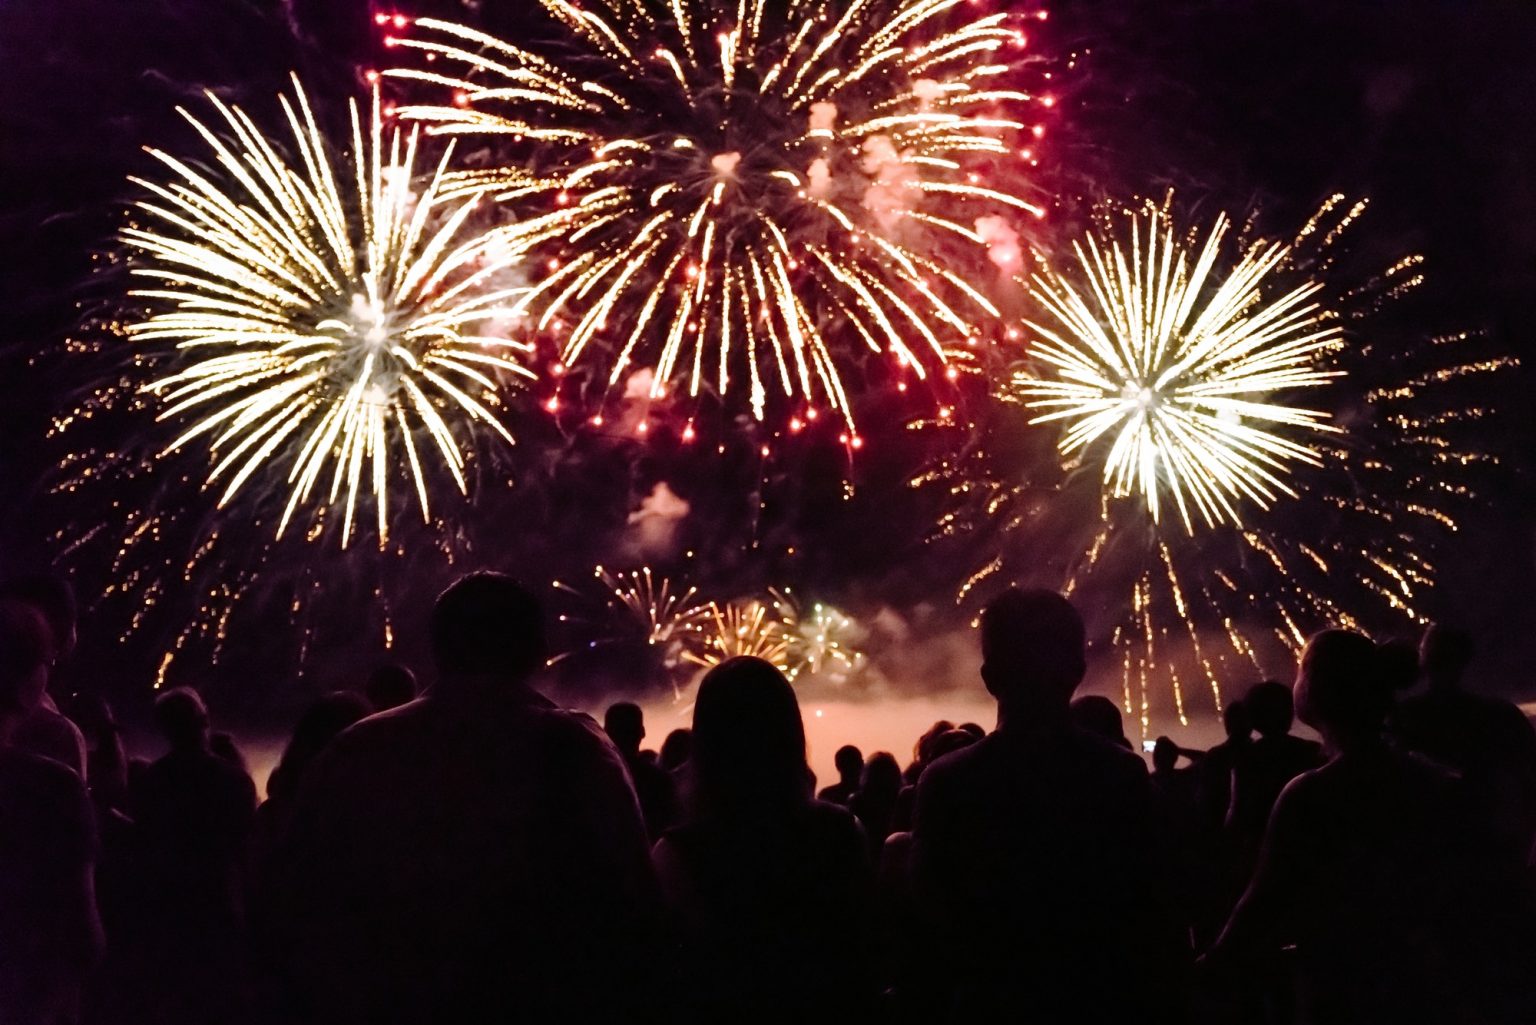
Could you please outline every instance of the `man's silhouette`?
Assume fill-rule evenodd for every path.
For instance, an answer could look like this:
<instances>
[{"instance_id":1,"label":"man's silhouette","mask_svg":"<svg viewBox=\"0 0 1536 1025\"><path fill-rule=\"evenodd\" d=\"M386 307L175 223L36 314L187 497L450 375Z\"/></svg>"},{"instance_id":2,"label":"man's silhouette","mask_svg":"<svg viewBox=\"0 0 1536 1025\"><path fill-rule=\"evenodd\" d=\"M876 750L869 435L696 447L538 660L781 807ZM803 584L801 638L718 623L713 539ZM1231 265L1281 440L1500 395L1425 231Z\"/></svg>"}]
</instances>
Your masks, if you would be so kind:
<instances>
[{"instance_id":1,"label":"man's silhouette","mask_svg":"<svg viewBox=\"0 0 1536 1025\"><path fill-rule=\"evenodd\" d=\"M87 745L81 732L74 722L61 713L51 689L58 686L57 675L58 667L66 663L76 647L76 605L73 592L67 582L51 576L30 576L8 582L0 592L0 598L17 601L28 605L40 615L47 628L50 650L47 658L49 685L25 720L15 727L13 742L17 748L54 759L76 771L82 779L86 779L87 761Z\"/></svg>"},{"instance_id":2,"label":"man's silhouette","mask_svg":"<svg viewBox=\"0 0 1536 1025\"><path fill-rule=\"evenodd\" d=\"M240 1007L244 974L244 867L256 803L254 783L244 771L212 749L209 716L202 699L191 689L173 689L157 698L154 717L170 749L137 777L130 797L147 888L140 948L143 966L177 964L177 972L154 971L143 980L162 1020L176 1022L222 1021Z\"/></svg>"},{"instance_id":3,"label":"man's silhouette","mask_svg":"<svg viewBox=\"0 0 1536 1025\"><path fill-rule=\"evenodd\" d=\"M1203 783L1204 803L1211 821L1217 825L1224 823L1231 803L1232 775L1237 763L1246 756L1252 741L1253 726L1247 704L1241 700L1230 700L1222 710L1222 720L1226 739L1209 749L1200 766Z\"/></svg>"},{"instance_id":4,"label":"man's silhouette","mask_svg":"<svg viewBox=\"0 0 1536 1025\"><path fill-rule=\"evenodd\" d=\"M1232 795L1226 823L1244 864L1250 865L1276 799L1289 780L1323 763L1321 745L1289 733L1294 721L1294 701L1290 688L1277 681L1265 681L1251 687L1243 701L1252 725L1259 735L1236 760L1232 776Z\"/></svg>"},{"instance_id":5,"label":"man's silhouette","mask_svg":"<svg viewBox=\"0 0 1536 1025\"><path fill-rule=\"evenodd\" d=\"M54 760L19 749L14 743L15 732L35 708L46 685L50 646L49 629L33 609L13 600L0 600L0 1022L51 1023L72 1020L86 971L101 953L102 940L93 887L93 866L97 853L94 815L84 786L77 774Z\"/></svg>"},{"instance_id":6,"label":"man's silhouette","mask_svg":"<svg viewBox=\"0 0 1536 1025\"><path fill-rule=\"evenodd\" d=\"M621 702L610 706L604 717L604 729L623 757L634 785L648 829L648 836L659 837L676 819L676 802L675 785L670 773L642 755L640 746L646 734L642 709L632 702Z\"/></svg>"},{"instance_id":7,"label":"man's silhouette","mask_svg":"<svg viewBox=\"0 0 1536 1025\"><path fill-rule=\"evenodd\" d=\"M557 708L530 686L546 655L541 609L533 595L505 575L484 573L467 576L440 595L431 617L431 645L439 679L420 699L363 720L341 734L313 764L300 793L289 837L273 867L277 920L271 933L302 1011L318 1022L439 1023L624 1020L623 1011L646 1002L639 988L645 922L655 894L641 812L619 753L590 717Z\"/></svg>"},{"instance_id":8,"label":"man's silhouette","mask_svg":"<svg viewBox=\"0 0 1536 1025\"><path fill-rule=\"evenodd\" d=\"M999 729L984 739L931 764L919 782L913 856L916 891L929 923L927 1014L958 1022L1020 1020L1045 1023L1174 1020L1181 1009L1173 996L1180 977L1176 926L1160 895L1165 887L1146 768L1136 755L1073 726L1068 704L1086 669L1084 627L1075 609L1057 593L1011 590L988 606L982 616L983 681L999 703Z\"/></svg>"},{"instance_id":9,"label":"man's silhouette","mask_svg":"<svg viewBox=\"0 0 1536 1025\"><path fill-rule=\"evenodd\" d=\"M864 768L864 757L859 748L853 745L844 745L838 749L834 755L834 764L839 776L838 782L825 787L818 795L818 800L848 806L859 788L860 779Z\"/></svg>"},{"instance_id":10,"label":"man's silhouette","mask_svg":"<svg viewBox=\"0 0 1536 1025\"><path fill-rule=\"evenodd\" d=\"M1474 810L1494 833L1507 858L1523 863L1531 852L1536 826L1536 731L1515 705L1507 700L1468 692L1463 681L1475 651L1471 636L1457 629L1436 625L1427 630L1420 646L1420 663L1429 688L1425 693L1403 700L1393 714L1395 737L1404 746L1461 775Z\"/></svg>"}]
</instances>

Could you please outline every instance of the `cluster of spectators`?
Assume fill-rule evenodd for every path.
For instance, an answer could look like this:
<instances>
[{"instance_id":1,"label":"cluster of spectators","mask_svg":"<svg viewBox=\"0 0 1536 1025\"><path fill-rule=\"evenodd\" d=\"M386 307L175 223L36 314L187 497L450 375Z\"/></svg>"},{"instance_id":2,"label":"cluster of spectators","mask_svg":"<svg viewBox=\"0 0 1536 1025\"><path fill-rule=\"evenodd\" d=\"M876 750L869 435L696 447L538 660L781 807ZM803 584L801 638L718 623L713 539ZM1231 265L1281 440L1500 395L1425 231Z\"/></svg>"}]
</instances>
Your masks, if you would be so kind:
<instances>
[{"instance_id":1,"label":"cluster of spectators","mask_svg":"<svg viewBox=\"0 0 1536 1025\"><path fill-rule=\"evenodd\" d=\"M67 588L26 581L0 592L0 1022L12 1025L511 1022L848 1023L1525 1023L1536 1021L1536 934L1531 853L1536 831L1536 732L1514 706L1463 689L1471 642L1451 629L1431 629L1418 654L1339 629L1318 634L1304 647L1294 687L1265 681L1222 710L1228 739L1206 752L1158 738L1151 771L1126 739L1118 707L1101 697L1072 698L1086 670L1083 621L1056 593L1008 591L981 616L982 682L998 703L997 729L939 721L921 737L905 770L890 752L837 751L838 779L816 794L796 692L769 662L737 657L710 669L698 687L691 725L649 752L640 708L614 704L602 724L549 702L533 686L547 655L538 600L508 577L482 572L442 594L430 619L435 681L422 695L405 669L378 672L362 694L326 694L303 713L260 802L240 753L191 689L161 694L155 715L169 752L151 763L131 763L107 705L86 700L66 718L49 698L49 675L74 645L74 614ZM1296 713L1324 742L1291 734Z\"/></svg>"}]
</instances>

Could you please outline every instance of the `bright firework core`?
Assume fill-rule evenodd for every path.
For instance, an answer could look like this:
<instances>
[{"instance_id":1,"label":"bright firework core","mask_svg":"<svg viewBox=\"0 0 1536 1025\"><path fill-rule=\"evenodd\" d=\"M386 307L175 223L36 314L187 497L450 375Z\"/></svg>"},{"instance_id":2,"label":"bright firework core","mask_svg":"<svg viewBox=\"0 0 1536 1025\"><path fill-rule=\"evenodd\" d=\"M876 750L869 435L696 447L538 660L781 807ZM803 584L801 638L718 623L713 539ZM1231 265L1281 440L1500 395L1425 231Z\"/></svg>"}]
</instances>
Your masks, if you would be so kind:
<instances>
[{"instance_id":1,"label":"bright firework core","mask_svg":"<svg viewBox=\"0 0 1536 1025\"><path fill-rule=\"evenodd\" d=\"M389 533L389 478L403 475L413 484L423 518L430 519L429 478L420 448L435 448L460 493L466 490L466 421L482 424L510 443L511 436L493 411L511 380L532 375L518 361L527 346L496 336L520 285L509 280L522 255L502 228L480 233L468 227L478 201L445 195L447 152L432 178L414 184L419 134L384 130L376 96L368 126L353 105L350 166L335 167L302 88L295 81L295 101L283 98L294 154L282 156L244 113L214 100L229 140L186 115L212 150L221 173L201 171L166 153L150 151L173 174L169 184L139 181L154 196L137 204L149 227L130 226L121 235L137 256L132 273L157 285L133 294L151 303L147 317L129 325L128 336L148 354L177 368L144 388L161 401L161 420L193 419L166 449L169 453L205 438L211 463L205 480L223 487L222 506L256 478L284 474L287 494L277 530L279 537L302 505L314 504L317 524L337 505L343 546L352 538L360 494L372 493L381 546Z\"/></svg>"},{"instance_id":2,"label":"bright firework core","mask_svg":"<svg viewBox=\"0 0 1536 1025\"><path fill-rule=\"evenodd\" d=\"M1155 522L1160 519L1162 493L1170 494L1186 527L1241 521L1237 503L1245 499L1266 507L1280 495L1297 494L1286 478L1294 463L1321 465L1318 453L1307 444L1307 434L1337 431L1324 413L1283 402L1285 393L1321 386L1340 373L1327 367L1329 353L1342 339L1336 316L1313 300L1323 285L1310 281L1277 294L1270 274L1288 258L1289 246L1260 242L1249 247L1222 280L1213 275L1230 222L1219 216L1203 241L1178 239L1164 212L1153 208L1124 217L1129 231L1103 242L1095 234L1074 245L1076 266L1067 271L1047 269L1033 278L1032 294L1044 316L1027 324L1038 336L1031 350L1045 372L1014 375L1013 394L1029 408L1044 411L1031 422L1062 421L1066 429L1059 446L1065 456L1085 451L1107 436L1102 475L1116 497L1141 496Z\"/></svg>"}]
</instances>

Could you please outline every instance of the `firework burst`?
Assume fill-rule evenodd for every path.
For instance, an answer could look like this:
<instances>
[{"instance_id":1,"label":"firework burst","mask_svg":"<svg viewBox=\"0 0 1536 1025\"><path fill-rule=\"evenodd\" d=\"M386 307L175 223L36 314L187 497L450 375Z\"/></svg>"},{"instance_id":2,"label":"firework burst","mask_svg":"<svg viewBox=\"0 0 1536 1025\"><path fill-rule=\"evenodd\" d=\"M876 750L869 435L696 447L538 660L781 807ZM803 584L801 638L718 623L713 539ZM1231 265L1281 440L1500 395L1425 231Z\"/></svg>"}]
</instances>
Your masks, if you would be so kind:
<instances>
[{"instance_id":1,"label":"firework burst","mask_svg":"<svg viewBox=\"0 0 1536 1025\"><path fill-rule=\"evenodd\" d=\"M594 568L594 578L601 591L601 614L579 617L584 622L597 624L596 637L588 642L588 648L615 647L634 651L671 685L675 697L681 697L684 679L698 663L711 635L707 632L712 622L712 607L699 600L697 589L680 585L646 567L631 571L611 571L601 566ZM583 598L581 589L556 581L555 588ZM577 617L561 616L565 622Z\"/></svg>"},{"instance_id":2,"label":"firework burst","mask_svg":"<svg viewBox=\"0 0 1536 1025\"><path fill-rule=\"evenodd\" d=\"M697 651L690 652L686 657L696 665L711 668L733 657L750 656L766 660L788 676L792 667L795 624L792 604L778 592L772 592L768 598L752 598L722 603L712 602L705 609L705 640Z\"/></svg>"},{"instance_id":3,"label":"firework burst","mask_svg":"<svg viewBox=\"0 0 1536 1025\"><path fill-rule=\"evenodd\" d=\"M1436 576L1433 552L1472 498L1474 485L1495 462L1476 435L1488 411L1476 398L1481 383L1514 361L1482 352L1479 336L1457 333L1427 339L1396 322L1392 306L1421 283L1421 258L1407 257L1361 280L1342 241L1367 205L1332 197L1288 244L1228 240L1223 218L1209 231L1179 228L1168 203L1136 213L1109 213L1066 263L1040 273L1033 288L1042 314L1027 325L1032 344L1024 365L1002 383L989 425L972 424L971 446L914 479L914 486L939 485L951 496L936 537L977 540L976 571L960 587L959 600L971 603L1013 583L1060 588L1077 599L1118 666L1125 710L1151 730L1154 681L1167 681L1176 718L1187 723L1188 684L1199 681L1219 710L1222 682L1251 682L1282 670L1311 631L1330 625L1389 632L1422 623ZM1159 515L1160 496L1171 497L1179 517ZM1042 422L1058 427L1057 437L1037 433Z\"/></svg>"},{"instance_id":4,"label":"firework burst","mask_svg":"<svg viewBox=\"0 0 1536 1025\"><path fill-rule=\"evenodd\" d=\"M384 129L377 94L367 119L351 104L351 157L336 160L296 79L292 97L281 98L293 150L281 154L251 118L210 94L218 130L181 111L207 145L212 161L206 168L159 150L148 151L170 173L164 182L135 179L149 194L120 238L131 252L131 273L153 284L132 292L149 310L125 329L136 350L172 367L143 387L157 403L159 419L181 425L164 455L203 445L209 457L205 486L220 489L221 508L255 481L280 480L287 493L275 531L280 538L301 508L314 506L317 520L336 510L343 548L351 540L362 495L372 494L381 546L389 535L389 481L402 476L412 484L424 520L431 521L432 456L461 493L475 426L513 441L496 413L501 394L515 379L532 376L520 361L525 346L492 334L521 289L508 283L523 258L511 232L473 230L478 197L448 190L448 151L422 185L417 180L421 132Z\"/></svg>"},{"instance_id":5,"label":"firework burst","mask_svg":"<svg viewBox=\"0 0 1536 1025\"><path fill-rule=\"evenodd\" d=\"M444 134L481 136L533 156L554 184L531 184L521 172L467 171L454 179L458 189L491 190L508 203L535 196L557 208L525 221L525 236L549 250L549 273L521 303L543 328L568 328L563 359L572 365L594 348L607 352L610 386L643 361L655 365L654 389L726 392L744 380L753 413L763 420L770 400L831 407L853 427L844 369L860 349L895 361L898 373L927 377L998 311L959 268L987 257L1014 270L1018 237L1008 218L1038 216L1040 207L983 182L1020 159L1021 108L1050 100L1006 85L1025 37L1008 14L968 17L958 0L791 0L785 5L762 0L605 0L580 8L564 0L540 0L568 37L553 58L456 24L421 18L412 37L389 40L435 59L434 70L399 68L386 73L452 91L454 103L404 105L399 113Z\"/></svg>"}]
</instances>

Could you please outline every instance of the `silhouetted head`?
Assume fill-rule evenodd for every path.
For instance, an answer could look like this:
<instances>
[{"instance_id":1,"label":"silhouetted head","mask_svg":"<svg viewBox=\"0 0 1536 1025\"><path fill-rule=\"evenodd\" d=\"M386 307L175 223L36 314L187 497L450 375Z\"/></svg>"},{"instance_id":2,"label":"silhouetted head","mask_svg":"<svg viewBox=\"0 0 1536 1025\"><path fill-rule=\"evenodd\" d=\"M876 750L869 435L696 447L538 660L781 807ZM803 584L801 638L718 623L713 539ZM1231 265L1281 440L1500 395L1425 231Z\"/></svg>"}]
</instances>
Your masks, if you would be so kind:
<instances>
[{"instance_id":1,"label":"silhouetted head","mask_svg":"<svg viewBox=\"0 0 1536 1025\"><path fill-rule=\"evenodd\" d=\"M1166 773L1174 770L1180 755L1179 746L1167 736L1159 736L1154 743L1152 754L1152 759L1154 770L1159 773Z\"/></svg>"},{"instance_id":2,"label":"silhouetted head","mask_svg":"<svg viewBox=\"0 0 1536 1025\"><path fill-rule=\"evenodd\" d=\"M29 604L13 599L0 599L0 725L7 725L20 720L32 712L40 701L46 687L48 663L52 645L50 632L41 614Z\"/></svg>"},{"instance_id":3,"label":"silhouetted head","mask_svg":"<svg viewBox=\"0 0 1536 1025\"><path fill-rule=\"evenodd\" d=\"M209 742L210 721L206 706L199 694L190 688L181 687L166 691L157 698L154 707L155 721L162 735L174 751L207 749Z\"/></svg>"},{"instance_id":4,"label":"silhouetted head","mask_svg":"<svg viewBox=\"0 0 1536 1025\"><path fill-rule=\"evenodd\" d=\"M1096 736L1115 744L1129 748L1130 744L1124 732L1121 710L1112 700L1101 695L1088 695L1071 701L1069 713L1074 724L1078 729Z\"/></svg>"},{"instance_id":5,"label":"silhouetted head","mask_svg":"<svg viewBox=\"0 0 1536 1025\"><path fill-rule=\"evenodd\" d=\"M767 811L805 802L809 797L813 778L806 761L803 723L795 692L780 671L766 661L752 657L734 657L712 668L700 682L695 704L691 762L697 797L706 813L751 816L754 810Z\"/></svg>"},{"instance_id":6,"label":"silhouetted head","mask_svg":"<svg viewBox=\"0 0 1536 1025\"><path fill-rule=\"evenodd\" d=\"M510 577L500 573L482 572L465 576L445 590L438 598L430 622L433 655L442 679L451 688L468 679L515 684L524 682L545 663L546 649L541 606L533 594Z\"/></svg>"},{"instance_id":7,"label":"silhouetted head","mask_svg":"<svg viewBox=\"0 0 1536 1025\"><path fill-rule=\"evenodd\" d=\"M630 702L619 702L609 707L604 717L604 729L617 748L628 756L638 753L640 745L645 736L643 713L639 706Z\"/></svg>"},{"instance_id":8,"label":"silhouetted head","mask_svg":"<svg viewBox=\"0 0 1536 1025\"><path fill-rule=\"evenodd\" d=\"M1248 740L1253 730L1252 718L1249 707L1243 700L1238 699L1227 702L1222 712L1222 722L1228 740L1241 741Z\"/></svg>"},{"instance_id":9,"label":"silhouetted head","mask_svg":"<svg viewBox=\"0 0 1536 1025\"><path fill-rule=\"evenodd\" d=\"M248 767L244 756L231 734L224 731L210 732L208 744L208 750L223 761L235 767L248 774Z\"/></svg>"},{"instance_id":10,"label":"silhouetted head","mask_svg":"<svg viewBox=\"0 0 1536 1025\"><path fill-rule=\"evenodd\" d=\"M947 720L938 720L925 731L914 745L914 759L915 767L920 767L931 759L931 746L938 737L954 728L954 724Z\"/></svg>"},{"instance_id":11,"label":"silhouetted head","mask_svg":"<svg viewBox=\"0 0 1536 1025\"><path fill-rule=\"evenodd\" d=\"M289 797L295 792L304 772L312 761L344 730L373 711L371 703L361 695L349 692L333 692L315 699L301 715L277 765L270 775L267 786L269 797Z\"/></svg>"},{"instance_id":12,"label":"silhouetted head","mask_svg":"<svg viewBox=\"0 0 1536 1025\"><path fill-rule=\"evenodd\" d=\"M1475 653L1475 645L1470 634L1454 627L1436 624L1426 630L1420 645L1420 663L1432 689L1450 690L1458 687Z\"/></svg>"},{"instance_id":13,"label":"silhouetted head","mask_svg":"<svg viewBox=\"0 0 1536 1025\"><path fill-rule=\"evenodd\" d=\"M971 732L957 727L937 737L931 746L931 756L930 761L935 761L951 753L973 745L980 739Z\"/></svg>"},{"instance_id":14,"label":"silhouetted head","mask_svg":"<svg viewBox=\"0 0 1536 1025\"><path fill-rule=\"evenodd\" d=\"M1013 707L1030 714L1065 714L1072 694L1086 673L1086 643L1083 621L1074 607L1061 595L1053 591L1010 589L986 607L981 616L982 675L989 691L997 697L1004 712Z\"/></svg>"},{"instance_id":15,"label":"silhouetted head","mask_svg":"<svg viewBox=\"0 0 1536 1025\"><path fill-rule=\"evenodd\" d=\"M1327 630L1314 635L1303 650L1297 678L1297 703L1302 720L1324 734L1336 749L1344 750L1379 737L1392 700L1392 691L1377 646L1362 634L1346 630Z\"/></svg>"},{"instance_id":16,"label":"silhouetted head","mask_svg":"<svg viewBox=\"0 0 1536 1025\"><path fill-rule=\"evenodd\" d=\"M1288 734L1294 721L1294 703L1291 689L1281 682L1271 680L1262 682L1251 687L1243 700L1253 727L1262 737L1278 737Z\"/></svg>"},{"instance_id":17,"label":"silhouetted head","mask_svg":"<svg viewBox=\"0 0 1536 1025\"><path fill-rule=\"evenodd\" d=\"M837 750L834 756L834 764L842 784L856 786L859 781L863 769L864 761L862 753L859 748L853 745L844 745Z\"/></svg>"},{"instance_id":18,"label":"silhouetted head","mask_svg":"<svg viewBox=\"0 0 1536 1025\"><path fill-rule=\"evenodd\" d=\"M64 579L46 574L18 577L0 588L0 598L13 598L32 606L42 617L49 631L53 650L50 660L55 663L64 660L72 653L76 645L77 604L72 587Z\"/></svg>"},{"instance_id":19,"label":"silhouetted head","mask_svg":"<svg viewBox=\"0 0 1536 1025\"><path fill-rule=\"evenodd\" d=\"M869 756L863 767L860 783L860 792L867 795L888 797L894 799L899 792L902 785L902 773L899 764L894 756L887 752L875 752Z\"/></svg>"},{"instance_id":20,"label":"silhouetted head","mask_svg":"<svg viewBox=\"0 0 1536 1025\"><path fill-rule=\"evenodd\" d=\"M692 730L685 728L678 728L671 731L664 740L659 752L658 765L668 772L676 771L689 761L692 749Z\"/></svg>"},{"instance_id":21,"label":"silhouetted head","mask_svg":"<svg viewBox=\"0 0 1536 1025\"><path fill-rule=\"evenodd\" d=\"M418 692L417 680L413 672L404 665L391 663L380 666L369 677L364 688L364 694L373 711L383 711L403 705L415 699Z\"/></svg>"},{"instance_id":22,"label":"silhouetted head","mask_svg":"<svg viewBox=\"0 0 1536 1025\"><path fill-rule=\"evenodd\" d=\"M979 724L974 722L966 722L957 726L956 729L968 733L977 740L984 739L986 735L986 729Z\"/></svg>"}]
</instances>

